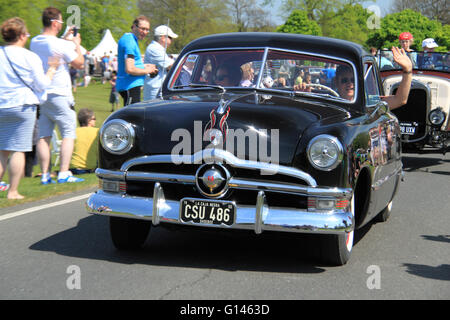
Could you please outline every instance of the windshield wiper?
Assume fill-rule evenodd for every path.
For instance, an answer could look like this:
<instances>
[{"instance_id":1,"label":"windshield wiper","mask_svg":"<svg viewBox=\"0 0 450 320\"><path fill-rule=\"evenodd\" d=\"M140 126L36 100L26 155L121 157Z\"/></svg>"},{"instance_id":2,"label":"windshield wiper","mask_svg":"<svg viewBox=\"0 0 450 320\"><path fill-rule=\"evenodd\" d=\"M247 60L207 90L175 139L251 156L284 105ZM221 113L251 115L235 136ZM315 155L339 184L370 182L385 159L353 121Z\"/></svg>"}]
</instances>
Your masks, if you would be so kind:
<instances>
[{"instance_id":1,"label":"windshield wiper","mask_svg":"<svg viewBox=\"0 0 450 320\"><path fill-rule=\"evenodd\" d=\"M172 87L175 89L188 88L200 88L205 87L217 89L222 90L222 93L225 93L226 91L226 89L222 86L217 85L201 84L191 84L187 85L177 86Z\"/></svg>"}]
</instances>

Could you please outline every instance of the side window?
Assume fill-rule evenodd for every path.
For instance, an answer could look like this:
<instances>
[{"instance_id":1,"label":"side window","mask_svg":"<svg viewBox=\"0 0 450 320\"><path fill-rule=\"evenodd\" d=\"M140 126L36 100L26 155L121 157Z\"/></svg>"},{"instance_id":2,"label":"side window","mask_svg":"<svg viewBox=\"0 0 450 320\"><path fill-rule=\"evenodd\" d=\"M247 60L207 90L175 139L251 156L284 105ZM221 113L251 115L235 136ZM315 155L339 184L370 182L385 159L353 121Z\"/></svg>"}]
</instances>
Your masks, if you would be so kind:
<instances>
[{"instance_id":1,"label":"side window","mask_svg":"<svg viewBox=\"0 0 450 320\"><path fill-rule=\"evenodd\" d=\"M381 100L380 96L379 87L377 79L375 72L375 69L372 63L366 63L364 67L364 86L366 102L366 106L368 106L373 105L377 103Z\"/></svg>"}]
</instances>

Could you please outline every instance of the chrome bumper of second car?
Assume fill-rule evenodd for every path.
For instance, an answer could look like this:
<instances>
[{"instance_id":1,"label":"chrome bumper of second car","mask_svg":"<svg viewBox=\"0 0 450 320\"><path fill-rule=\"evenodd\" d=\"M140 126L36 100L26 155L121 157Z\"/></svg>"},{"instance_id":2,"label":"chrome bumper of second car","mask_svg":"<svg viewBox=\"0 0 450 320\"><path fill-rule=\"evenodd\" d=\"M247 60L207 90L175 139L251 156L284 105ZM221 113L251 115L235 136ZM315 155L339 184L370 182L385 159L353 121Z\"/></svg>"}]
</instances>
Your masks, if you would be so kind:
<instances>
[{"instance_id":1,"label":"chrome bumper of second car","mask_svg":"<svg viewBox=\"0 0 450 320\"><path fill-rule=\"evenodd\" d=\"M348 208L340 210L335 210L324 212L312 212L302 209L279 207L269 207L265 200L264 192L260 190L254 205L236 205L236 217L235 222L232 226L194 223L187 223L180 220L180 201L164 199L164 192L158 183L155 189L153 198L136 197L118 193L112 193L99 190L90 196L86 204L86 208L89 213L100 215L139 219L152 221L153 225L166 223L227 229L239 229L254 230L257 235L265 231L276 231L306 233L341 234L352 231L354 227L354 218ZM343 190L338 193L342 194Z\"/></svg>"}]
</instances>

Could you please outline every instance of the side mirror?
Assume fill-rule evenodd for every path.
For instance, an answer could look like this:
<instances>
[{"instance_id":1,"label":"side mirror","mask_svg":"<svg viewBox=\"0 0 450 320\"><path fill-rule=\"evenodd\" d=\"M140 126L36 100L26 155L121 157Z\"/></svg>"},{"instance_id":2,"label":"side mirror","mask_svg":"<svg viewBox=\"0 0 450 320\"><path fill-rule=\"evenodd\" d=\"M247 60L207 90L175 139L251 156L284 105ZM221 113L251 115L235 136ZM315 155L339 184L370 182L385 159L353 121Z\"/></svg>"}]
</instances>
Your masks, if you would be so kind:
<instances>
[{"instance_id":1,"label":"side mirror","mask_svg":"<svg viewBox=\"0 0 450 320\"><path fill-rule=\"evenodd\" d=\"M375 114L377 114L381 115L386 113L389 111L389 107L387 102L383 101L379 101L375 106L373 111L372 112L370 116L371 118L375 116Z\"/></svg>"}]
</instances>

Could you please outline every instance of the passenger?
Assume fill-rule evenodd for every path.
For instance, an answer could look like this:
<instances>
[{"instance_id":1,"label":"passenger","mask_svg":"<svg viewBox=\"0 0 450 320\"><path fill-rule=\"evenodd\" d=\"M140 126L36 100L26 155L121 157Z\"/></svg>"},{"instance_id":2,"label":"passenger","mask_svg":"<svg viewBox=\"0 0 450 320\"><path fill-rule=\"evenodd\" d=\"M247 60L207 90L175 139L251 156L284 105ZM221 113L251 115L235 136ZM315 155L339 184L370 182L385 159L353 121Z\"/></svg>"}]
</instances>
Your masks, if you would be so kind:
<instances>
[{"instance_id":1,"label":"passenger","mask_svg":"<svg viewBox=\"0 0 450 320\"><path fill-rule=\"evenodd\" d=\"M214 83L221 86L226 87L232 87L237 85L239 81L240 77L240 71L235 66L228 64L222 64L216 71L214 78Z\"/></svg>"},{"instance_id":2,"label":"passenger","mask_svg":"<svg viewBox=\"0 0 450 320\"><path fill-rule=\"evenodd\" d=\"M414 67L417 63L417 53L415 52L410 48L413 43L414 40L412 34L408 32L404 32L399 35L399 41L401 46L405 51L410 58Z\"/></svg>"},{"instance_id":3,"label":"passenger","mask_svg":"<svg viewBox=\"0 0 450 320\"><path fill-rule=\"evenodd\" d=\"M252 68L252 64L253 63L249 62L244 64L240 67L242 75L242 77L239 86L242 87L252 87L254 86L253 82L254 76L254 69Z\"/></svg>"},{"instance_id":4,"label":"passenger","mask_svg":"<svg viewBox=\"0 0 450 320\"><path fill-rule=\"evenodd\" d=\"M434 69L437 65L439 61L438 62L439 55L437 55L433 54L435 48L439 46L438 45L433 38L428 38L422 41L422 48L424 52L418 57L418 67L421 69Z\"/></svg>"}]
</instances>

